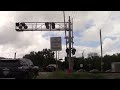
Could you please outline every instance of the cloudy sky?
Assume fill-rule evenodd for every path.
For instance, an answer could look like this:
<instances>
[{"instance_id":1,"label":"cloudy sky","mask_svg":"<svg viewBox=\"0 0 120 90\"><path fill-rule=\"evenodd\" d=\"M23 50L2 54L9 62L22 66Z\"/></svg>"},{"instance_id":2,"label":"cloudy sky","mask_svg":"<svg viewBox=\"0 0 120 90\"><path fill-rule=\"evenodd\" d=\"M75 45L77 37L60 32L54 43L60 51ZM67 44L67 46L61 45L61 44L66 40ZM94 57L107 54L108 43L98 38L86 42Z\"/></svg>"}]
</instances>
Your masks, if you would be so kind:
<instances>
[{"instance_id":1,"label":"cloudy sky","mask_svg":"<svg viewBox=\"0 0 120 90\"><path fill-rule=\"evenodd\" d=\"M66 54L65 49L65 45L64 32L32 32L16 32L15 29L15 23L18 22L24 22L28 21L32 22L43 22L50 21L50 22L54 21L63 22L63 11L0 11L0 57L14 57L14 53L17 52L17 57L21 57L31 51L37 51L41 50L45 48L50 48L50 37L55 36L61 36L62 38L62 51L59 52L60 56L58 57L62 58L67 55ZM68 20L68 16L70 16L73 18L74 22L74 46L77 50L76 55L77 57L81 57L81 54L84 49L85 51L85 55L86 57L88 53L93 52L100 54L100 47L99 36L99 32L100 28L102 30L103 48L103 52L104 56L106 54L120 53L120 12L118 11L65 11L66 15L66 21Z\"/></svg>"}]
</instances>

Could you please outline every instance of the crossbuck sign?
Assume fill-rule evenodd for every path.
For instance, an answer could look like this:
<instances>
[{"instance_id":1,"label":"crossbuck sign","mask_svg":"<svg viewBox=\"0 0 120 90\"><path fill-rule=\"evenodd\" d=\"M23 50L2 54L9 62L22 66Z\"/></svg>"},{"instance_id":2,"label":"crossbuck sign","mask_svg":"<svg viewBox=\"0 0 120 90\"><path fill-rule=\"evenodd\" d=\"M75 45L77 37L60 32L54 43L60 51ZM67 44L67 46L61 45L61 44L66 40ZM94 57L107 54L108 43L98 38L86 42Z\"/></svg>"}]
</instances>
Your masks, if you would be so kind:
<instances>
[{"instance_id":1,"label":"crossbuck sign","mask_svg":"<svg viewBox=\"0 0 120 90\"><path fill-rule=\"evenodd\" d=\"M50 40L50 45L51 43L50 47L51 45L51 50L54 51L61 51L62 49L61 40L62 42L61 37L51 37Z\"/></svg>"}]
</instances>

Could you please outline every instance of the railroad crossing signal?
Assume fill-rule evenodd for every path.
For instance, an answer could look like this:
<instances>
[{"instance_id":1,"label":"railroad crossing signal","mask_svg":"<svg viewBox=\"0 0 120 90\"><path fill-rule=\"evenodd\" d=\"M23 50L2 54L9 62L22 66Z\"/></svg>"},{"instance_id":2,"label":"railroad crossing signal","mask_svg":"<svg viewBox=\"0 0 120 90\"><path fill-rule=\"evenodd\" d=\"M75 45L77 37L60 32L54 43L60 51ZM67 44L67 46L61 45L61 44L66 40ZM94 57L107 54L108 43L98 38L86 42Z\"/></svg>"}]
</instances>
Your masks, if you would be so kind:
<instances>
[{"instance_id":1,"label":"railroad crossing signal","mask_svg":"<svg viewBox=\"0 0 120 90\"><path fill-rule=\"evenodd\" d=\"M74 47L72 50L72 54L75 55L76 51L76 49Z\"/></svg>"},{"instance_id":2,"label":"railroad crossing signal","mask_svg":"<svg viewBox=\"0 0 120 90\"><path fill-rule=\"evenodd\" d=\"M48 29L50 28L49 23L50 22L46 22L45 24L47 30Z\"/></svg>"},{"instance_id":3,"label":"railroad crossing signal","mask_svg":"<svg viewBox=\"0 0 120 90\"><path fill-rule=\"evenodd\" d=\"M68 39L69 49L68 47L67 52L69 52L68 55L69 59L68 57L69 61L69 70L73 70L73 67L71 63L72 58L71 60L71 54L74 54L75 54L76 50L72 50L70 49L74 47L71 47L72 43L73 45L73 39L72 34L73 30L72 26L73 28L73 21L72 23L69 15L69 19L68 22L24 22L20 23L22 22L16 23L15 30L18 31L66 31L64 32L68 31L68 36L69 34ZM42 26L46 26L46 30L44 27ZM58 25L57 26L57 27L54 26ZM71 51L72 51L74 52L72 53ZM67 41L67 38L66 39Z\"/></svg>"},{"instance_id":4,"label":"railroad crossing signal","mask_svg":"<svg viewBox=\"0 0 120 90\"><path fill-rule=\"evenodd\" d=\"M24 29L28 29L28 26L23 22L19 23L16 23L16 27L17 27L19 28L15 30L17 31L22 31L23 27Z\"/></svg>"},{"instance_id":5,"label":"railroad crossing signal","mask_svg":"<svg viewBox=\"0 0 120 90\"><path fill-rule=\"evenodd\" d=\"M52 29L55 29L55 23L53 22L50 24L52 25Z\"/></svg>"},{"instance_id":6,"label":"railroad crossing signal","mask_svg":"<svg viewBox=\"0 0 120 90\"><path fill-rule=\"evenodd\" d=\"M53 22L51 23L47 22L45 23L46 29L50 29L51 26L53 30L54 28L55 30L55 23Z\"/></svg>"},{"instance_id":7,"label":"railroad crossing signal","mask_svg":"<svg viewBox=\"0 0 120 90\"><path fill-rule=\"evenodd\" d=\"M75 55L76 51L76 49L74 48L72 48L72 54ZM68 56L69 53L69 49L67 47L66 52Z\"/></svg>"}]
</instances>

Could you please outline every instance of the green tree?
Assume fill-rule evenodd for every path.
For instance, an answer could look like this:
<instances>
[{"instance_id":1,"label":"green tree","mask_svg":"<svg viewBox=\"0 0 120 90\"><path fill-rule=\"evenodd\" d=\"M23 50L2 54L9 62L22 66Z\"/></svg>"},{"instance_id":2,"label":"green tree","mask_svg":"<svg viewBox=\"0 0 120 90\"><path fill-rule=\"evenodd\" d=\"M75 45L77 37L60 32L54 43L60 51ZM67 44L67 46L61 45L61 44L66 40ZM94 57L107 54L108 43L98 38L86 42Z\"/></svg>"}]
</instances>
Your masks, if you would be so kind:
<instances>
[{"instance_id":1,"label":"green tree","mask_svg":"<svg viewBox=\"0 0 120 90\"><path fill-rule=\"evenodd\" d=\"M44 49L41 51L35 52L33 51L29 53L31 54L27 54L22 57L24 58L31 59L35 66L36 65L42 67L42 68L47 66L49 64L55 64L56 62L54 58L54 52L53 52L49 49Z\"/></svg>"}]
</instances>

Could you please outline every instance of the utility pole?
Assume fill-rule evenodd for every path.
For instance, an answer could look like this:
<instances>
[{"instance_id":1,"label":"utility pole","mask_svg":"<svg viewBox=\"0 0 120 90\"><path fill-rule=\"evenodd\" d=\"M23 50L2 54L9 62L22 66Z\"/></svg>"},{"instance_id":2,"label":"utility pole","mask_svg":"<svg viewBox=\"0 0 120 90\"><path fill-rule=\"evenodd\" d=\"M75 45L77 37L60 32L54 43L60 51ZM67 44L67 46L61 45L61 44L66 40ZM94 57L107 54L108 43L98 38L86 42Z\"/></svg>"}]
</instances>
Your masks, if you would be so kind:
<instances>
[{"instance_id":1,"label":"utility pole","mask_svg":"<svg viewBox=\"0 0 120 90\"><path fill-rule=\"evenodd\" d=\"M82 56L84 59L84 51L83 49Z\"/></svg>"},{"instance_id":2,"label":"utility pole","mask_svg":"<svg viewBox=\"0 0 120 90\"><path fill-rule=\"evenodd\" d=\"M71 27L71 23L70 16L69 17L69 70L72 71L73 70L71 60L71 31L72 31Z\"/></svg>"},{"instance_id":3,"label":"utility pole","mask_svg":"<svg viewBox=\"0 0 120 90\"><path fill-rule=\"evenodd\" d=\"M102 57L103 57L102 44L102 40L101 29L100 32L100 38L101 50L101 72L103 72L103 62Z\"/></svg>"},{"instance_id":4,"label":"utility pole","mask_svg":"<svg viewBox=\"0 0 120 90\"><path fill-rule=\"evenodd\" d=\"M14 58L15 60L16 58L16 53L15 51Z\"/></svg>"},{"instance_id":5,"label":"utility pole","mask_svg":"<svg viewBox=\"0 0 120 90\"><path fill-rule=\"evenodd\" d=\"M82 53L83 63L83 70L85 70L85 66L84 55L84 49Z\"/></svg>"}]
</instances>

